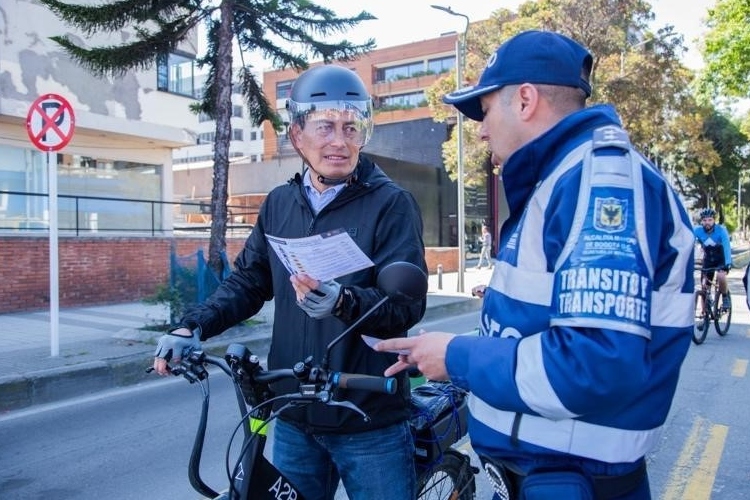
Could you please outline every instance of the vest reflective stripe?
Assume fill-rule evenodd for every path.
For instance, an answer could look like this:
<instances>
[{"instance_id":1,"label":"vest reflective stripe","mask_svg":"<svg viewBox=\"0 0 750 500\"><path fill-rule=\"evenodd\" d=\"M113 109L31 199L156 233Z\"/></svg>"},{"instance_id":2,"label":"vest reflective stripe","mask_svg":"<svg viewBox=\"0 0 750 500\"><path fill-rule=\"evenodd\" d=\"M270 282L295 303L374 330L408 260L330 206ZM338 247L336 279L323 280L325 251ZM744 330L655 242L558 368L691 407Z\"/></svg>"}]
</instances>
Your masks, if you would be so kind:
<instances>
[{"instance_id":1,"label":"vest reflective stripe","mask_svg":"<svg viewBox=\"0 0 750 500\"><path fill-rule=\"evenodd\" d=\"M584 457L609 463L634 462L650 452L657 445L661 435L661 427L648 430L627 430L592 424L577 420L568 419L555 421L540 417L524 414L521 418L517 436L519 440L560 452ZM504 435L511 436L515 413L495 409L471 393L468 402L471 416L483 424Z\"/></svg>"},{"instance_id":2,"label":"vest reflective stripe","mask_svg":"<svg viewBox=\"0 0 750 500\"><path fill-rule=\"evenodd\" d=\"M546 269L546 259L542 243L546 239L543 233L544 225L536 222L543 222L545 213L547 209L551 195L559 179L570 170L580 164L584 153L591 148L592 141L586 141L567 154L549 176L537 184L535 190L525 208L519 227L523 227L518 245L523 251L517 253L518 268L525 269Z\"/></svg>"},{"instance_id":3,"label":"vest reflective stripe","mask_svg":"<svg viewBox=\"0 0 750 500\"><path fill-rule=\"evenodd\" d=\"M535 269L525 269L511 265L506 261L497 260L488 286L503 293L514 300L548 307L550 305L551 293L554 283L554 274L540 269L538 263ZM510 285L522 282L523 286Z\"/></svg>"},{"instance_id":4,"label":"vest reflective stripe","mask_svg":"<svg viewBox=\"0 0 750 500\"><path fill-rule=\"evenodd\" d=\"M524 338L519 342L516 356L517 362L515 379L519 394L525 404L537 413L551 419L568 419L578 416L566 408L558 397L544 369L543 351L541 334L536 334Z\"/></svg>"},{"instance_id":5,"label":"vest reflective stripe","mask_svg":"<svg viewBox=\"0 0 750 500\"><path fill-rule=\"evenodd\" d=\"M665 327L676 328L689 327L693 325L693 310L695 306L694 297L693 293L677 293L670 291L665 291L663 286L662 289L652 293L651 327Z\"/></svg>"}]
</instances>

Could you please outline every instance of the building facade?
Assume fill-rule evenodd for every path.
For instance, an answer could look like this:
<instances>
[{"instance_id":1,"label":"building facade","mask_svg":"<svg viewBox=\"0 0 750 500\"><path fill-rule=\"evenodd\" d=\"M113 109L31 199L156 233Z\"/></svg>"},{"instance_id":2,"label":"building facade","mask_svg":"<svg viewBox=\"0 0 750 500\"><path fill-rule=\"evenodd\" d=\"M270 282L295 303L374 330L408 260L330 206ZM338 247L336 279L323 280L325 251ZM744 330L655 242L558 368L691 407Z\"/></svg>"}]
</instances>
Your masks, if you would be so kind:
<instances>
[{"instance_id":1,"label":"building facade","mask_svg":"<svg viewBox=\"0 0 750 500\"><path fill-rule=\"evenodd\" d=\"M205 235L178 234L191 215L204 216L200 208L173 205L172 201L199 201L210 204L213 172L212 147L213 122L194 115L189 108L199 94L201 79L195 75L193 62L198 48L195 37L147 71L130 72L120 78L98 78L73 62L49 36L67 35L77 42L98 45L107 39L89 40L60 21L50 10L32 0L0 2L0 230L0 253L3 257L3 286L0 292L0 313L42 308L50 302L45 281L49 275L49 182L54 174L58 195L60 305L64 307L135 300L147 296L167 280L170 251L192 252L209 244ZM365 150L393 179L416 195L424 216L428 265L433 273L439 263L445 271L456 270L457 254L447 247L456 246L456 183L449 179L442 163L441 146L449 136L451 124L433 122L422 92L455 64L455 33L430 40L376 50L350 64L362 76L376 101L375 134ZM301 170L302 164L283 132L277 134L267 123L260 127L250 125L238 95L232 127L238 134L230 151L229 192L230 221L237 230L226 235L230 263L241 248L265 194ZM75 116L73 137L63 149L50 155L31 144L26 123L34 101L48 93L61 96L70 103ZM283 112L290 87L297 75L291 71L270 71L263 74L264 88L268 99ZM133 36L125 30L111 43ZM210 219L197 217L198 223L210 224Z\"/></svg>"},{"instance_id":2,"label":"building facade","mask_svg":"<svg viewBox=\"0 0 750 500\"><path fill-rule=\"evenodd\" d=\"M197 45L195 37L147 71L130 72L119 78L97 78L74 62L50 37L64 34L79 44L117 43L133 36L126 30L109 39L101 37L90 40L63 23L44 6L33 0L0 1L0 212L0 253L3 257L0 312L41 308L50 303L48 280L50 276L49 199L51 179L57 187L59 242L59 303L63 306L129 301L143 297L165 282L168 268L173 216L172 199L172 150L195 142L185 125L195 119L188 106L195 100L193 62ZM63 118L71 120L72 138L59 152L49 153L36 148L28 135L27 121L36 100L47 95L58 95L72 106L63 115L52 115L50 122Z\"/></svg>"},{"instance_id":3,"label":"building facade","mask_svg":"<svg viewBox=\"0 0 750 500\"><path fill-rule=\"evenodd\" d=\"M424 244L433 247L457 246L457 184L447 176L442 157L442 145L449 137L453 124L435 122L426 101L425 91L439 79L456 67L456 33L450 33L439 37L371 51L355 60L343 63L361 77L374 101L375 130L372 139L362 151L376 161L390 177L414 194L420 206L424 220ZM289 69L264 72L264 87L266 95L282 116L286 116L285 105L297 73ZM296 156L286 133L275 134L270 124L265 124L264 159L283 163L285 159ZM478 210L487 213L486 196L485 205Z\"/></svg>"},{"instance_id":4,"label":"building facade","mask_svg":"<svg viewBox=\"0 0 750 500\"><path fill-rule=\"evenodd\" d=\"M59 204L59 222L61 234L67 231L100 231L117 228L127 230L151 226L152 216L159 232L171 229L171 209L161 206L153 214L151 207L144 204L109 201L83 197L165 200L172 200L171 166L173 149L191 143L191 134L183 125L191 120L189 105L195 99L191 65L195 54L195 39L149 71L131 72L119 78L97 78L70 59L60 46L48 38L54 35L66 35L76 42L96 44L107 41L103 37L89 41L66 25L44 6L34 1L17 0L0 4L0 31L3 39L0 54L0 227L4 231L27 228L47 228L48 218L46 196L49 176L47 154L33 145L27 132L26 121L35 99L47 94L59 95L71 104L74 116L74 128L71 140L56 156L58 192L61 196ZM125 39L130 35L123 31L120 38Z\"/></svg>"}]
</instances>

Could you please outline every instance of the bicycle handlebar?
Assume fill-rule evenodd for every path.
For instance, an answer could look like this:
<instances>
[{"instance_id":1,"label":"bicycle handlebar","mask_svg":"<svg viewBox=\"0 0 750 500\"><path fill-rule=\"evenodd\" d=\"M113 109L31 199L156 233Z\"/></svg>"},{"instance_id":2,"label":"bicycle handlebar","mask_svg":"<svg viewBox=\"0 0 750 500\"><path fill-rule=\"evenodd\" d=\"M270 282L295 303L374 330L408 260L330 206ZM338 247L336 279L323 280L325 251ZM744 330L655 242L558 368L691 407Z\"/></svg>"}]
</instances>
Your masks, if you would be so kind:
<instances>
[{"instance_id":1,"label":"bicycle handlebar","mask_svg":"<svg viewBox=\"0 0 750 500\"><path fill-rule=\"evenodd\" d=\"M330 374L330 378L334 386L346 389L353 389L366 390L372 392L379 392L389 394L395 394L398 387L396 378L353 374L338 372L334 372Z\"/></svg>"},{"instance_id":2,"label":"bicycle handlebar","mask_svg":"<svg viewBox=\"0 0 750 500\"><path fill-rule=\"evenodd\" d=\"M182 376L192 383L206 378L208 374L203 365L204 363L219 367L229 376L248 379L251 385L257 382L267 384L289 379L297 380L302 384L316 384L321 386L314 394L338 388L363 390L388 394L395 394L398 389L397 379L390 377L384 377L325 370L319 367L312 366L309 358L303 362L297 363L294 368L288 368L265 370L260 367L259 360L240 344L231 344L227 349L227 353L224 358L216 356L200 351L194 351L178 366L171 369L174 376ZM298 393L306 398L310 396L309 387L303 392Z\"/></svg>"}]
</instances>

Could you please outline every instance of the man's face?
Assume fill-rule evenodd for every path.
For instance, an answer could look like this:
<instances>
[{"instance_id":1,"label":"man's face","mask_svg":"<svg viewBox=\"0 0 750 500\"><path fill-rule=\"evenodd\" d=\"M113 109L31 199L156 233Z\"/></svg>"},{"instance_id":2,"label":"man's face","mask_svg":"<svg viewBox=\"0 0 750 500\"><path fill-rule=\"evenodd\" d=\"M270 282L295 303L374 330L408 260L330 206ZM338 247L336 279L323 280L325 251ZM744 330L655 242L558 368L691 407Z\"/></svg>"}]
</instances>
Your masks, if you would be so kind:
<instances>
[{"instance_id":1,"label":"man's face","mask_svg":"<svg viewBox=\"0 0 750 500\"><path fill-rule=\"evenodd\" d=\"M524 144L520 133L522 124L514 110L516 105L520 107L520 102L517 102L517 85L503 88L480 97L484 116L480 129L480 138L487 142L492 155L492 164L496 166L502 166L509 157Z\"/></svg>"},{"instance_id":2,"label":"man's face","mask_svg":"<svg viewBox=\"0 0 750 500\"><path fill-rule=\"evenodd\" d=\"M703 217L701 221L702 225L707 232L713 229L713 228L715 224L715 219L712 217Z\"/></svg>"},{"instance_id":3,"label":"man's face","mask_svg":"<svg viewBox=\"0 0 750 500\"><path fill-rule=\"evenodd\" d=\"M293 125L291 132L291 138L294 144L316 172L325 177L336 179L343 178L350 174L356 166L361 145L363 141L363 131L353 113L343 112L335 110L322 110L312 113L306 117L304 127Z\"/></svg>"}]
</instances>

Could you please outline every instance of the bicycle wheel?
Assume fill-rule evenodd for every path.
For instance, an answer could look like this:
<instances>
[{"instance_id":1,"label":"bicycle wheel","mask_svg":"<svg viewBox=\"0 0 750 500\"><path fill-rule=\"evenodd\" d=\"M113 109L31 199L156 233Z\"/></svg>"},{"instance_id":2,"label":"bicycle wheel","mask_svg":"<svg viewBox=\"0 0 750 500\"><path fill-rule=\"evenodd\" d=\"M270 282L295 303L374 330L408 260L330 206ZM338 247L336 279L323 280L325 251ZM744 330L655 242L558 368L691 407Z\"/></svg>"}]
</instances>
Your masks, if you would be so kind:
<instances>
[{"instance_id":1,"label":"bicycle wheel","mask_svg":"<svg viewBox=\"0 0 750 500\"><path fill-rule=\"evenodd\" d=\"M726 295L729 305L728 309L723 307L723 294L717 291L717 298L714 305L715 309L714 318L714 325L717 333L721 336L725 336L728 332L731 322L732 310L731 295L728 289Z\"/></svg>"},{"instance_id":2,"label":"bicycle wheel","mask_svg":"<svg viewBox=\"0 0 750 500\"><path fill-rule=\"evenodd\" d=\"M698 345L702 344L706 338L709 326L709 311L707 310L705 301L706 295L704 291L697 291L695 294L695 325L693 330L692 339L695 344Z\"/></svg>"},{"instance_id":3,"label":"bicycle wheel","mask_svg":"<svg viewBox=\"0 0 750 500\"><path fill-rule=\"evenodd\" d=\"M471 467L469 457L457 451L451 449L445 451L440 462L418 474L417 481L418 491L417 500L473 500L475 493L474 473Z\"/></svg>"}]
</instances>

